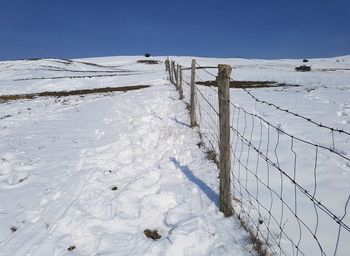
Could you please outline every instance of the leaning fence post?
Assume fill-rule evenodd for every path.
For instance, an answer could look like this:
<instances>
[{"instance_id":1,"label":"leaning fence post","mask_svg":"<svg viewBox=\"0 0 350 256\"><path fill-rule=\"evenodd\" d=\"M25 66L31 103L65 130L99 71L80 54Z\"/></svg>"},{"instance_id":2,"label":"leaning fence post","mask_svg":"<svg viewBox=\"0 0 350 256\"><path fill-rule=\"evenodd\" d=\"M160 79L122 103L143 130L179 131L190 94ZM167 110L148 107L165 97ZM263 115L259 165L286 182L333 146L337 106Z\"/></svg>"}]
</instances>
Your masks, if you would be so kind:
<instances>
[{"instance_id":1,"label":"leaning fence post","mask_svg":"<svg viewBox=\"0 0 350 256\"><path fill-rule=\"evenodd\" d=\"M165 65L166 71L169 71L169 61L168 57L165 61Z\"/></svg>"},{"instance_id":2,"label":"leaning fence post","mask_svg":"<svg viewBox=\"0 0 350 256\"><path fill-rule=\"evenodd\" d=\"M173 62L174 61L170 60L170 66L171 80L172 84L173 82L173 64L172 66Z\"/></svg>"},{"instance_id":3,"label":"leaning fence post","mask_svg":"<svg viewBox=\"0 0 350 256\"><path fill-rule=\"evenodd\" d=\"M173 82L176 88L178 78L177 77L177 71L176 73L177 69L176 71L175 61L174 60L172 64L173 66L173 75L175 76L173 76L175 79Z\"/></svg>"},{"instance_id":4,"label":"leaning fence post","mask_svg":"<svg viewBox=\"0 0 350 256\"><path fill-rule=\"evenodd\" d=\"M171 83L171 75L170 66L170 62L168 58L167 58L165 62L166 70L166 72L167 70L169 74L169 78L168 78Z\"/></svg>"},{"instance_id":5,"label":"leaning fence post","mask_svg":"<svg viewBox=\"0 0 350 256\"><path fill-rule=\"evenodd\" d=\"M178 67L178 74L179 80L178 87L180 98L181 101L184 98L183 94L182 79L183 81L182 76L182 67L180 64Z\"/></svg>"},{"instance_id":6,"label":"leaning fence post","mask_svg":"<svg viewBox=\"0 0 350 256\"><path fill-rule=\"evenodd\" d=\"M181 65L177 64L176 67L176 89L179 90L179 66Z\"/></svg>"},{"instance_id":7,"label":"leaning fence post","mask_svg":"<svg viewBox=\"0 0 350 256\"><path fill-rule=\"evenodd\" d=\"M170 82L173 83L173 74L172 67L173 69L172 65L172 61L169 61L169 72Z\"/></svg>"},{"instance_id":8,"label":"leaning fence post","mask_svg":"<svg viewBox=\"0 0 350 256\"><path fill-rule=\"evenodd\" d=\"M219 111L220 140L219 142L220 160L219 166L220 168L220 183L219 187L220 193L220 209L224 214L226 216L231 216L233 212L232 204L231 185L231 165L230 142L230 91L229 93L230 75L233 68L229 65L218 64L218 75L216 79L218 87Z\"/></svg>"},{"instance_id":9,"label":"leaning fence post","mask_svg":"<svg viewBox=\"0 0 350 256\"><path fill-rule=\"evenodd\" d=\"M191 89L190 106L190 126L192 127L196 126L195 109L195 75L196 61L197 60L193 59L191 65Z\"/></svg>"}]
</instances>

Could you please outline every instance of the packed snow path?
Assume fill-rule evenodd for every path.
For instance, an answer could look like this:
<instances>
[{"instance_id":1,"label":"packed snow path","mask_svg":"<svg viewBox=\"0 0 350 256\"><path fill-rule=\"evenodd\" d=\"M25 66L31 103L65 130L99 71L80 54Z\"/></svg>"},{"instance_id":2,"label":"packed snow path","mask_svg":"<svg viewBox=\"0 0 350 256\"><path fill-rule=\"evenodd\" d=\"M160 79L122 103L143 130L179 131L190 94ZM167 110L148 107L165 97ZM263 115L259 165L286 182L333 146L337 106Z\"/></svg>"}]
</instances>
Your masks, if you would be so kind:
<instances>
[{"instance_id":1,"label":"packed snow path","mask_svg":"<svg viewBox=\"0 0 350 256\"><path fill-rule=\"evenodd\" d=\"M7 152L2 157L2 169L0 193L0 255L252 255L247 236L236 218L224 218L217 206L218 199L217 172L215 164L207 160L205 152L196 145L200 141L196 130L188 128L188 112L171 85L165 82L143 90L105 95L77 96L57 99L49 98L13 102L1 107L12 115L3 119L3 125L9 129L1 129L1 152ZM145 229L157 230L161 238L155 241L146 237L144 233Z\"/></svg>"}]
</instances>

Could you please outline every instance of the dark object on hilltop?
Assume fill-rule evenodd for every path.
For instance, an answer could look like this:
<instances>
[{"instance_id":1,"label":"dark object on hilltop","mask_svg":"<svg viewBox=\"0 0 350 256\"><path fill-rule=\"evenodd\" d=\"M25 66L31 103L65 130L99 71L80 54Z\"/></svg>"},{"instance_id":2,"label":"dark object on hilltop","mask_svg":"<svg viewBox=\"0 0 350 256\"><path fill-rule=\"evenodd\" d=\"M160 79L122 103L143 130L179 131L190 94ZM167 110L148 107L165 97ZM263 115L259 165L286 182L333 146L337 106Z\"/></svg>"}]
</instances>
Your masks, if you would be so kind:
<instances>
[{"instance_id":1,"label":"dark object on hilltop","mask_svg":"<svg viewBox=\"0 0 350 256\"><path fill-rule=\"evenodd\" d=\"M302 65L303 66L296 67L295 70L301 72L306 72L311 71L311 67L310 66Z\"/></svg>"},{"instance_id":2,"label":"dark object on hilltop","mask_svg":"<svg viewBox=\"0 0 350 256\"><path fill-rule=\"evenodd\" d=\"M162 62L155 60L138 60L137 63L146 64L159 64Z\"/></svg>"},{"instance_id":3,"label":"dark object on hilltop","mask_svg":"<svg viewBox=\"0 0 350 256\"><path fill-rule=\"evenodd\" d=\"M154 240L157 240L161 238L161 236L159 235L157 230L154 230L152 231L148 229L146 229L145 231L144 229L144 233L148 239L149 238L150 238Z\"/></svg>"},{"instance_id":4,"label":"dark object on hilltop","mask_svg":"<svg viewBox=\"0 0 350 256\"><path fill-rule=\"evenodd\" d=\"M145 55L144 56L148 58L149 57L152 55L149 53L145 53Z\"/></svg>"},{"instance_id":5,"label":"dark object on hilltop","mask_svg":"<svg viewBox=\"0 0 350 256\"><path fill-rule=\"evenodd\" d=\"M308 59L303 59L303 62L306 63L308 62Z\"/></svg>"}]
</instances>

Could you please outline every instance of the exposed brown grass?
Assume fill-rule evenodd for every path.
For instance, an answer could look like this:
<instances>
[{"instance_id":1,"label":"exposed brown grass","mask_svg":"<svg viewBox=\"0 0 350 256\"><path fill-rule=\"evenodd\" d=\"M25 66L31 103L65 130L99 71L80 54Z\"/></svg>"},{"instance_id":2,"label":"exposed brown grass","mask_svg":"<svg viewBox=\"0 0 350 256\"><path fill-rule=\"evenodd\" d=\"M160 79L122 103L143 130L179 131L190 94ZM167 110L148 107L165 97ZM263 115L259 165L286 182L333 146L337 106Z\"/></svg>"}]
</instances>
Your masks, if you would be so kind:
<instances>
[{"instance_id":1,"label":"exposed brown grass","mask_svg":"<svg viewBox=\"0 0 350 256\"><path fill-rule=\"evenodd\" d=\"M275 87L288 86L292 86L296 87L299 85L290 85L273 81L230 81L230 88L266 88ZM212 86L217 87L217 85L216 81L196 81L196 84L207 86Z\"/></svg>"},{"instance_id":2,"label":"exposed brown grass","mask_svg":"<svg viewBox=\"0 0 350 256\"><path fill-rule=\"evenodd\" d=\"M162 61L154 60L138 60L137 63L145 64L149 64L153 65L156 64L160 64L161 62Z\"/></svg>"},{"instance_id":3,"label":"exposed brown grass","mask_svg":"<svg viewBox=\"0 0 350 256\"><path fill-rule=\"evenodd\" d=\"M315 68L317 69L313 69L314 71L327 72L343 71L350 71L350 69L348 68L317 68L319 69Z\"/></svg>"},{"instance_id":4,"label":"exposed brown grass","mask_svg":"<svg viewBox=\"0 0 350 256\"><path fill-rule=\"evenodd\" d=\"M15 79L12 81L23 81L42 80L47 80L66 79L77 79L92 78L107 77L126 76L130 76L132 73L132 71L125 70L123 71L113 71L112 74L108 73L109 74L99 74L79 75L75 75L61 76L47 77L43 77L23 78ZM71 72L73 71L67 70L63 70L59 69L54 71L66 71ZM76 71L72 70L74 71L72 72L78 72ZM91 71L87 71L85 72L89 72ZM103 72L105 71L100 71Z\"/></svg>"},{"instance_id":5,"label":"exposed brown grass","mask_svg":"<svg viewBox=\"0 0 350 256\"><path fill-rule=\"evenodd\" d=\"M302 66L297 67L296 66L295 71L302 72L307 72L311 71L311 67L306 65L302 65Z\"/></svg>"},{"instance_id":6,"label":"exposed brown grass","mask_svg":"<svg viewBox=\"0 0 350 256\"><path fill-rule=\"evenodd\" d=\"M243 227L245 231L249 234L249 241L252 245L252 246L255 251L260 256L268 256L269 254L264 243L260 240L256 232L255 234L252 229L249 226L241 217L236 215L240 221L241 226Z\"/></svg>"},{"instance_id":7,"label":"exposed brown grass","mask_svg":"<svg viewBox=\"0 0 350 256\"><path fill-rule=\"evenodd\" d=\"M117 92L124 92L134 90L144 89L145 88L150 87L150 85L135 85L135 86L113 87L96 88L92 89L84 89L68 91L60 91L44 92L28 94L24 94L4 95L0 95L0 103L5 103L10 101L26 99L32 99L40 97L63 97L80 95L93 94L100 93Z\"/></svg>"},{"instance_id":8,"label":"exposed brown grass","mask_svg":"<svg viewBox=\"0 0 350 256\"><path fill-rule=\"evenodd\" d=\"M0 120L8 118L12 116L13 115L3 115L5 116L1 116L0 119Z\"/></svg>"}]
</instances>

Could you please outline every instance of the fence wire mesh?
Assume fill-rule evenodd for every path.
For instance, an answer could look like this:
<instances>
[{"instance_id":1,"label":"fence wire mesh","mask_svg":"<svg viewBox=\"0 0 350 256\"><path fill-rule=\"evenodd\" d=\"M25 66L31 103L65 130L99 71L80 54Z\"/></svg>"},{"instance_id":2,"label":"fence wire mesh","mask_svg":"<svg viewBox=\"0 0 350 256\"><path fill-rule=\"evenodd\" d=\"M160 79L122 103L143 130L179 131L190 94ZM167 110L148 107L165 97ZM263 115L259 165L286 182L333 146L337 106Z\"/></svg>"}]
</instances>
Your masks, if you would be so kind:
<instances>
[{"instance_id":1,"label":"fence wire mesh","mask_svg":"<svg viewBox=\"0 0 350 256\"><path fill-rule=\"evenodd\" d=\"M231 132L232 186L231 190L235 213L250 232L267 247L270 254L277 255L349 255L350 247L350 197L349 190L340 195L332 194L333 189L338 183L328 174L343 164L350 166L350 159L347 154L336 149L334 143L334 133L338 133L350 139L348 132L325 125L292 111L256 97L250 91L243 89L257 104L268 105L274 111L279 111L313 125L316 133L318 129L328 129L333 139L332 146L325 146L325 143L312 141L285 131L271 120L240 105L231 100L230 105L231 113L230 124ZM201 132L205 146L217 154L219 153L219 118L217 87L196 84L196 99L195 103L197 123ZM215 80L216 76L205 68L197 64L196 75L196 82ZM185 68L183 78L184 99L189 105L191 81L190 70Z\"/></svg>"},{"instance_id":2,"label":"fence wire mesh","mask_svg":"<svg viewBox=\"0 0 350 256\"><path fill-rule=\"evenodd\" d=\"M218 148L219 136L219 126L217 94L217 89L215 88L198 85L196 85L195 90L196 97L195 98L196 121L198 126L200 127L201 135L203 141L203 145L212 153L212 157L216 159L215 155L219 152ZM184 81L183 79L184 89L184 98L187 104L191 103L190 102L190 96L191 80L190 71L185 70ZM197 76L196 74L196 79L201 79Z\"/></svg>"}]
</instances>

